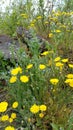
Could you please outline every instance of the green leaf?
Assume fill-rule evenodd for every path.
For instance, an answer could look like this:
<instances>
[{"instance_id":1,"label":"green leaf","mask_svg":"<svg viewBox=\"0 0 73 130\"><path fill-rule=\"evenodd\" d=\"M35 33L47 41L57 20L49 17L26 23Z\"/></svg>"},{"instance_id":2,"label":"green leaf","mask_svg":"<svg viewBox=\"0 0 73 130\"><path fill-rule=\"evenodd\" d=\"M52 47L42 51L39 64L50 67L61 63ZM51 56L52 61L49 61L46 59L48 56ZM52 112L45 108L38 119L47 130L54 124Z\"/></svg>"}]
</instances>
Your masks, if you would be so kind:
<instances>
[{"instance_id":1,"label":"green leaf","mask_svg":"<svg viewBox=\"0 0 73 130\"><path fill-rule=\"evenodd\" d=\"M57 125L53 123L51 123L51 125L53 129L54 130L59 130Z\"/></svg>"}]
</instances>

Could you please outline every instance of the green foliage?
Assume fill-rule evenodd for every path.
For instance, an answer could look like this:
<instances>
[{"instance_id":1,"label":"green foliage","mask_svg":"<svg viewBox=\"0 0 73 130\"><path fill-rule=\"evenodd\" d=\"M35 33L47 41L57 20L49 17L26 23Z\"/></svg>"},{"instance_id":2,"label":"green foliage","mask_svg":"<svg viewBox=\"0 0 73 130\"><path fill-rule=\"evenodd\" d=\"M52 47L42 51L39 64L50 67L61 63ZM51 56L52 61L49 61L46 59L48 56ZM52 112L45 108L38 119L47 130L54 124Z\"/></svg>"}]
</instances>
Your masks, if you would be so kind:
<instances>
[{"instance_id":1,"label":"green foliage","mask_svg":"<svg viewBox=\"0 0 73 130\"><path fill-rule=\"evenodd\" d=\"M22 38L25 38L27 43L29 47L28 50L24 48L26 47L21 46L19 50L16 53L16 62L15 59L14 54L14 50L15 49L11 48L12 52L12 57L9 61L14 65L12 66L4 59L2 54L0 52L0 68L1 66L0 73L0 77L4 77L6 79L7 83L8 96L11 97L7 100L12 104L12 102L17 101L19 104L17 110L16 109L17 115L16 121L15 123L15 127L20 128L27 130L33 129L34 130L42 130L40 129L46 130L50 129L52 126L52 130L71 130L73 126L73 115L72 111L73 107L73 77L68 78L68 74L72 74L69 76L73 76L73 63L71 58L73 58L72 52L73 44L73 31L72 27L73 23L73 13L72 9L73 1L64 0L59 6L54 9L54 5L56 1L52 1L51 5L48 3L44 4L44 0L39 0L37 4L38 9L34 9L34 2L32 1L27 1L29 0L23 1L24 0L15 2L13 2L11 6L6 8L6 12L5 13L1 12L0 23L0 33L4 33L18 38L20 44L22 45ZM32 35L32 39L27 39L22 31L21 39L20 40L17 36L17 27L22 27L25 29L30 31ZM44 45L45 45L47 51L41 53L39 48L43 45L39 41L36 36L37 34L43 38L41 39L45 39ZM35 106L40 108L40 105L44 105L48 108L44 111L39 110L37 113L34 113L37 109L34 108L32 112L30 109L31 107ZM42 113L41 117L38 115ZM68 52L71 52L71 56L69 55L70 53ZM42 50L43 51L44 47Z\"/></svg>"}]
</instances>

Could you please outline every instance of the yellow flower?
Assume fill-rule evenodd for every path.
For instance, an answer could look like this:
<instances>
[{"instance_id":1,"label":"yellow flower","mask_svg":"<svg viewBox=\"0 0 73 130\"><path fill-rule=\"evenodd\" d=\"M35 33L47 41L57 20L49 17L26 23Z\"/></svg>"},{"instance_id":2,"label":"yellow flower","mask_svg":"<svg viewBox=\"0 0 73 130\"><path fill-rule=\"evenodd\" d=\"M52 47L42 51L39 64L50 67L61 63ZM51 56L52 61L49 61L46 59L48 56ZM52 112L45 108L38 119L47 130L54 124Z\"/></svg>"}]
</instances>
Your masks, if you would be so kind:
<instances>
[{"instance_id":1,"label":"yellow flower","mask_svg":"<svg viewBox=\"0 0 73 130\"><path fill-rule=\"evenodd\" d=\"M69 84L71 88L72 86L73 88L73 79L72 79Z\"/></svg>"},{"instance_id":2,"label":"yellow flower","mask_svg":"<svg viewBox=\"0 0 73 130\"><path fill-rule=\"evenodd\" d=\"M48 24L50 22L46 21L45 20L44 24Z\"/></svg>"},{"instance_id":3,"label":"yellow flower","mask_svg":"<svg viewBox=\"0 0 73 130\"><path fill-rule=\"evenodd\" d=\"M17 101L12 104L12 108L17 108L18 106L18 102Z\"/></svg>"},{"instance_id":4,"label":"yellow flower","mask_svg":"<svg viewBox=\"0 0 73 130\"><path fill-rule=\"evenodd\" d=\"M39 69L43 70L44 69L47 67L43 64L40 64L39 67Z\"/></svg>"},{"instance_id":5,"label":"yellow flower","mask_svg":"<svg viewBox=\"0 0 73 130\"><path fill-rule=\"evenodd\" d=\"M30 108L30 112L31 112L35 114L39 112L39 106L35 104Z\"/></svg>"},{"instance_id":6,"label":"yellow flower","mask_svg":"<svg viewBox=\"0 0 73 130\"><path fill-rule=\"evenodd\" d=\"M73 78L73 74L70 74L66 75L66 77L70 79Z\"/></svg>"},{"instance_id":7,"label":"yellow flower","mask_svg":"<svg viewBox=\"0 0 73 130\"><path fill-rule=\"evenodd\" d=\"M14 130L16 129L12 126L8 126L4 129L7 130Z\"/></svg>"},{"instance_id":8,"label":"yellow flower","mask_svg":"<svg viewBox=\"0 0 73 130\"><path fill-rule=\"evenodd\" d=\"M53 37L53 33L49 33L49 38Z\"/></svg>"},{"instance_id":9,"label":"yellow flower","mask_svg":"<svg viewBox=\"0 0 73 130\"><path fill-rule=\"evenodd\" d=\"M8 120L9 118L8 113L7 115L3 115L1 118L1 122L2 120L3 122Z\"/></svg>"},{"instance_id":10,"label":"yellow flower","mask_svg":"<svg viewBox=\"0 0 73 130\"><path fill-rule=\"evenodd\" d=\"M42 114L41 112L39 115L40 118L43 118L44 116L43 112Z\"/></svg>"},{"instance_id":11,"label":"yellow flower","mask_svg":"<svg viewBox=\"0 0 73 130\"><path fill-rule=\"evenodd\" d=\"M55 66L56 64L56 67L63 67L63 65L65 65L60 62L56 62Z\"/></svg>"},{"instance_id":12,"label":"yellow flower","mask_svg":"<svg viewBox=\"0 0 73 130\"><path fill-rule=\"evenodd\" d=\"M47 109L46 105L40 105L39 109L42 111L46 111Z\"/></svg>"},{"instance_id":13,"label":"yellow flower","mask_svg":"<svg viewBox=\"0 0 73 130\"><path fill-rule=\"evenodd\" d=\"M8 104L5 100L4 102L1 102L0 105L0 112L5 112L7 110Z\"/></svg>"},{"instance_id":14,"label":"yellow flower","mask_svg":"<svg viewBox=\"0 0 73 130\"><path fill-rule=\"evenodd\" d=\"M69 67L72 68L73 68L73 64L69 64Z\"/></svg>"},{"instance_id":15,"label":"yellow flower","mask_svg":"<svg viewBox=\"0 0 73 130\"><path fill-rule=\"evenodd\" d=\"M20 66L16 68L20 74L21 72L22 74L22 68Z\"/></svg>"},{"instance_id":16,"label":"yellow flower","mask_svg":"<svg viewBox=\"0 0 73 130\"><path fill-rule=\"evenodd\" d=\"M21 83L22 82L24 82L25 83L29 81L29 80L28 76L24 75L22 76L20 76Z\"/></svg>"},{"instance_id":17,"label":"yellow flower","mask_svg":"<svg viewBox=\"0 0 73 130\"><path fill-rule=\"evenodd\" d=\"M67 79L66 78L65 83L70 83L72 79Z\"/></svg>"},{"instance_id":18,"label":"yellow flower","mask_svg":"<svg viewBox=\"0 0 73 130\"><path fill-rule=\"evenodd\" d=\"M49 54L49 51L44 51L46 52L44 52L40 54L45 56Z\"/></svg>"},{"instance_id":19,"label":"yellow flower","mask_svg":"<svg viewBox=\"0 0 73 130\"><path fill-rule=\"evenodd\" d=\"M37 19L41 19L43 17L41 16L37 16Z\"/></svg>"},{"instance_id":20,"label":"yellow flower","mask_svg":"<svg viewBox=\"0 0 73 130\"><path fill-rule=\"evenodd\" d=\"M60 61L61 58L60 57L56 57L54 60L55 62Z\"/></svg>"},{"instance_id":21,"label":"yellow flower","mask_svg":"<svg viewBox=\"0 0 73 130\"><path fill-rule=\"evenodd\" d=\"M31 118L28 118L28 122L31 122Z\"/></svg>"},{"instance_id":22,"label":"yellow flower","mask_svg":"<svg viewBox=\"0 0 73 130\"><path fill-rule=\"evenodd\" d=\"M8 121L11 123L13 122L13 119L11 118L10 117Z\"/></svg>"},{"instance_id":23,"label":"yellow flower","mask_svg":"<svg viewBox=\"0 0 73 130\"><path fill-rule=\"evenodd\" d=\"M11 74L13 75L17 75L19 72L22 73L22 68L21 67L17 67L17 68L11 70Z\"/></svg>"},{"instance_id":24,"label":"yellow flower","mask_svg":"<svg viewBox=\"0 0 73 130\"><path fill-rule=\"evenodd\" d=\"M11 116L12 119L15 119L16 117L16 113L12 113Z\"/></svg>"},{"instance_id":25,"label":"yellow flower","mask_svg":"<svg viewBox=\"0 0 73 130\"><path fill-rule=\"evenodd\" d=\"M24 13L20 15L24 18L28 18L28 15Z\"/></svg>"},{"instance_id":26,"label":"yellow flower","mask_svg":"<svg viewBox=\"0 0 73 130\"><path fill-rule=\"evenodd\" d=\"M67 61L68 63L68 58L64 59L62 59L62 62L66 63Z\"/></svg>"},{"instance_id":27,"label":"yellow flower","mask_svg":"<svg viewBox=\"0 0 73 130\"><path fill-rule=\"evenodd\" d=\"M54 85L55 85L60 81L58 79L54 78L49 80L51 81L50 82Z\"/></svg>"},{"instance_id":28,"label":"yellow flower","mask_svg":"<svg viewBox=\"0 0 73 130\"><path fill-rule=\"evenodd\" d=\"M17 79L17 77L16 76L12 76L9 81L11 83L15 83Z\"/></svg>"},{"instance_id":29,"label":"yellow flower","mask_svg":"<svg viewBox=\"0 0 73 130\"><path fill-rule=\"evenodd\" d=\"M60 30L55 30L55 32L60 33L62 31Z\"/></svg>"},{"instance_id":30,"label":"yellow flower","mask_svg":"<svg viewBox=\"0 0 73 130\"><path fill-rule=\"evenodd\" d=\"M73 87L73 79L67 79L66 78L65 83L68 83L70 87Z\"/></svg>"},{"instance_id":31,"label":"yellow flower","mask_svg":"<svg viewBox=\"0 0 73 130\"><path fill-rule=\"evenodd\" d=\"M11 72L12 75L17 75L18 73L18 69L12 69Z\"/></svg>"},{"instance_id":32,"label":"yellow flower","mask_svg":"<svg viewBox=\"0 0 73 130\"><path fill-rule=\"evenodd\" d=\"M29 69L33 67L33 64L28 64L30 65L27 65L26 69Z\"/></svg>"}]
</instances>

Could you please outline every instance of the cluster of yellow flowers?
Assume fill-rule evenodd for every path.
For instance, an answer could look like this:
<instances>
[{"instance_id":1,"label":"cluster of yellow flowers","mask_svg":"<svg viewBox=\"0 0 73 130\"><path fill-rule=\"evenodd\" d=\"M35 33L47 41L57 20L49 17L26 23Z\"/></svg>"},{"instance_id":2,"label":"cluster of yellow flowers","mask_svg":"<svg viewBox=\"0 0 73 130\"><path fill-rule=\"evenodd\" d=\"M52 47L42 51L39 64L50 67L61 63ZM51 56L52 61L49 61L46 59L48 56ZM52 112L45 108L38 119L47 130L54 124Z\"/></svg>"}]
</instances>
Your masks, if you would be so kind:
<instances>
[{"instance_id":1,"label":"cluster of yellow flowers","mask_svg":"<svg viewBox=\"0 0 73 130\"><path fill-rule=\"evenodd\" d=\"M17 80L17 74L20 73L22 74L22 68L20 67L16 67L16 68L11 70L11 73L12 77L10 79L10 83L15 83ZM29 80L28 76L24 75L20 76L20 81L25 83L29 81Z\"/></svg>"},{"instance_id":2,"label":"cluster of yellow flowers","mask_svg":"<svg viewBox=\"0 0 73 130\"><path fill-rule=\"evenodd\" d=\"M9 81L11 83L15 83L17 80L17 75L18 73L22 73L22 68L20 67L16 67L16 68L11 70L11 74L12 76ZM24 83L27 83L29 80L29 76L23 75L20 76L20 81ZM39 67L40 70L42 70L46 68L46 65L42 64L40 64ZM33 64L29 64L26 66L26 70L28 70L32 68L33 66Z\"/></svg>"},{"instance_id":3,"label":"cluster of yellow flowers","mask_svg":"<svg viewBox=\"0 0 73 130\"><path fill-rule=\"evenodd\" d=\"M60 70L61 72L63 68L65 63L67 63L69 67L72 68L73 68L73 64L70 63L68 64L68 58L63 58L62 60L60 56L56 57L52 62L56 65L54 66L60 68ZM17 75L18 73L22 74L22 68L21 67L17 67L17 68L11 70L12 77L10 79L10 83L13 83L17 81ZM23 75L20 76L20 81L24 83L27 83L29 80L29 76ZM50 84L51 82L54 86L55 85L59 82L59 79L55 78L51 78L50 80ZM38 68L41 70L47 69L45 68L49 65L42 64L39 64ZM42 53L41 52L41 56L45 56L53 53L53 51L46 51ZM64 81L68 83L69 83L69 84L72 88L72 85L73 79L67 79L67 81ZM32 68L33 66L33 64L31 63L26 66L26 70L28 70Z\"/></svg>"},{"instance_id":4,"label":"cluster of yellow flowers","mask_svg":"<svg viewBox=\"0 0 73 130\"><path fill-rule=\"evenodd\" d=\"M42 105L36 105L36 104L33 105L30 107L30 112L32 112L33 114L39 113L39 117L42 118L44 117L44 113L43 112L47 110L47 106L42 104ZM40 112L40 113L39 112Z\"/></svg>"},{"instance_id":5,"label":"cluster of yellow flowers","mask_svg":"<svg viewBox=\"0 0 73 130\"><path fill-rule=\"evenodd\" d=\"M4 113L5 111L5 114L2 114L1 118L0 116L0 121L2 122L6 122L9 121L7 122L12 123L16 117L16 113L12 112L10 116L7 114L6 113L6 112L8 108L8 102L4 101L2 102L0 102L0 113ZM18 107L18 102L16 100L14 103L13 101L12 108L14 109ZM5 130L14 130L16 129L12 126L9 126L5 127Z\"/></svg>"},{"instance_id":6,"label":"cluster of yellow flowers","mask_svg":"<svg viewBox=\"0 0 73 130\"><path fill-rule=\"evenodd\" d=\"M69 84L70 87L73 87L73 74L70 74L66 75L67 79L65 81L65 83Z\"/></svg>"}]
</instances>

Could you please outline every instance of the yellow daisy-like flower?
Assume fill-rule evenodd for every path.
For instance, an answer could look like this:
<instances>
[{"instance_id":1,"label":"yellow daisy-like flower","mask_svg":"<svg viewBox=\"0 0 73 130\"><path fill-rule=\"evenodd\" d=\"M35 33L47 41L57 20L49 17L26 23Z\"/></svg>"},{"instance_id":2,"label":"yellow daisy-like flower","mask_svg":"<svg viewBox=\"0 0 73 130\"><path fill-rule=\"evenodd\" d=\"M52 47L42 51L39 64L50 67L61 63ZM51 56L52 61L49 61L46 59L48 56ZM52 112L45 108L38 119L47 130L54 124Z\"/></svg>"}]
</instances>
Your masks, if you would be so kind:
<instances>
[{"instance_id":1,"label":"yellow daisy-like flower","mask_svg":"<svg viewBox=\"0 0 73 130\"><path fill-rule=\"evenodd\" d=\"M7 114L5 116L4 114L1 118L1 122L2 120L3 122L8 120L9 118L8 114Z\"/></svg>"},{"instance_id":2,"label":"yellow daisy-like flower","mask_svg":"<svg viewBox=\"0 0 73 130\"><path fill-rule=\"evenodd\" d=\"M55 30L55 32L60 33L62 31L60 30Z\"/></svg>"},{"instance_id":3,"label":"yellow daisy-like flower","mask_svg":"<svg viewBox=\"0 0 73 130\"><path fill-rule=\"evenodd\" d=\"M31 105L30 112L33 112L31 113L35 114L39 112L39 106L35 104L32 106Z\"/></svg>"},{"instance_id":4,"label":"yellow daisy-like flower","mask_svg":"<svg viewBox=\"0 0 73 130\"><path fill-rule=\"evenodd\" d=\"M46 21L45 20L44 24L48 24L50 22Z\"/></svg>"},{"instance_id":5,"label":"yellow daisy-like flower","mask_svg":"<svg viewBox=\"0 0 73 130\"><path fill-rule=\"evenodd\" d=\"M17 68L11 70L11 74L13 75L17 75L18 73L22 73L22 68L21 67L17 67Z\"/></svg>"},{"instance_id":6,"label":"yellow daisy-like flower","mask_svg":"<svg viewBox=\"0 0 73 130\"><path fill-rule=\"evenodd\" d=\"M0 105L0 112L5 112L7 110L8 104L5 100L4 102L1 102Z\"/></svg>"},{"instance_id":7,"label":"yellow daisy-like flower","mask_svg":"<svg viewBox=\"0 0 73 130\"><path fill-rule=\"evenodd\" d=\"M39 109L42 111L46 111L47 110L47 106L45 105L40 105Z\"/></svg>"},{"instance_id":8,"label":"yellow daisy-like flower","mask_svg":"<svg viewBox=\"0 0 73 130\"><path fill-rule=\"evenodd\" d=\"M21 76L20 77L21 82L26 83L29 81L29 77L25 75Z\"/></svg>"},{"instance_id":9,"label":"yellow daisy-like flower","mask_svg":"<svg viewBox=\"0 0 73 130\"><path fill-rule=\"evenodd\" d=\"M73 68L73 64L69 64L69 67L72 68Z\"/></svg>"},{"instance_id":10,"label":"yellow daisy-like flower","mask_svg":"<svg viewBox=\"0 0 73 130\"><path fill-rule=\"evenodd\" d=\"M45 56L49 54L49 51L44 51L46 52L44 52L40 54Z\"/></svg>"},{"instance_id":11,"label":"yellow daisy-like flower","mask_svg":"<svg viewBox=\"0 0 73 130\"><path fill-rule=\"evenodd\" d=\"M24 18L28 18L28 15L24 13L20 15Z\"/></svg>"},{"instance_id":12,"label":"yellow daisy-like flower","mask_svg":"<svg viewBox=\"0 0 73 130\"><path fill-rule=\"evenodd\" d=\"M22 73L22 69L20 66L15 69L18 69L18 72L21 73Z\"/></svg>"},{"instance_id":13,"label":"yellow daisy-like flower","mask_svg":"<svg viewBox=\"0 0 73 130\"><path fill-rule=\"evenodd\" d=\"M39 115L40 118L43 118L44 116L43 112L42 114L41 112Z\"/></svg>"},{"instance_id":14,"label":"yellow daisy-like flower","mask_svg":"<svg viewBox=\"0 0 73 130\"><path fill-rule=\"evenodd\" d=\"M47 67L43 64L40 64L39 67L39 69L43 70L44 69Z\"/></svg>"},{"instance_id":15,"label":"yellow daisy-like flower","mask_svg":"<svg viewBox=\"0 0 73 130\"><path fill-rule=\"evenodd\" d=\"M54 60L55 62L60 61L61 58L60 57L56 57Z\"/></svg>"},{"instance_id":16,"label":"yellow daisy-like flower","mask_svg":"<svg viewBox=\"0 0 73 130\"><path fill-rule=\"evenodd\" d=\"M70 74L66 75L66 77L70 79L73 78L73 74Z\"/></svg>"},{"instance_id":17,"label":"yellow daisy-like flower","mask_svg":"<svg viewBox=\"0 0 73 130\"><path fill-rule=\"evenodd\" d=\"M67 79L66 78L65 83L70 83L72 79Z\"/></svg>"},{"instance_id":18,"label":"yellow daisy-like flower","mask_svg":"<svg viewBox=\"0 0 73 130\"><path fill-rule=\"evenodd\" d=\"M56 64L56 67L63 67L64 64L60 62L56 62L55 66Z\"/></svg>"},{"instance_id":19,"label":"yellow daisy-like flower","mask_svg":"<svg viewBox=\"0 0 73 130\"><path fill-rule=\"evenodd\" d=\"M27 65L26 69L31 69L33 66L33 64L28 64L30 65Z\"/></svg>"},{"instance_id":20,"label":"yellow daisy-like flower","mask_svg":"<svg viewBox=\"0 0 73 130\"><path fill-rule=\"evenodd\" d=\"M9 81L11 83L15 83L17 79L17 77L16 76L12 76Z\"/></svg>"},{"instance_id":21,"label":"yellow daisy-like flower","mask_svg":"<svg viewBox=\"0 0 73 130\"><path fill-rule=\"evenodd\" d=\"M8 126L4 129L7 130L14 130L16 129L12 126Z\"/></svg>"},{"instance_id":22,"label":"yellow daisy-like flower","mask_svg":"<svg viewBox=\"0 0 73 130\"><path fill-rule=\"evenodd\" d=\"M12 113L11 116L12 119L15 119L16 117L16 113Z\"/></svg>"},{"instance_id":23,"label":"yellow daisy-like flower","mask_svg":"<svg viewBox=\"0 0 73 130\"><path fill-rule=\"evenodd\" d=\"M41 19L43 17L41 16L37 16L37 19Z\"/></svg>"},{"instance_id":24,"label":"yellow daisy-like flower","mask_svg":"<svg viewBox=\"0 0 73 130\"><path fill-rule=\"evenodd\" d=\"M17 75L18 73L18 69L16 68L17 69L12 69L11 72L12 75Z\"/></svg>"},{"instance_id":25,"label":"yellow daisy-like flower","mask_svg":"<svg viewBox=\"0 0 73 130\"><path fill-rule=\"evenodd\" d=\"M53 33L50 33L48 34L49 38L53 37Z\"/></svg>"},{"instance_id":26,"label":"yellow daisy-like flower","mask_svg":"<svg viewBox=\"0 0 73 130\"><path fill-rule=\"evenodd\" d=\"M60 81L58 79L54 78L49 80L51 81L50 82L54 85L55 85Z\"/></svg>"},{"instance_id":27,"label":"yellow daisy-like flower","mask_svg":"<svg viewBox=\"0 0 73 130\"><path fill-rule=\"evenodd\" d=\"M68 62L68 58L64 59L62 59L63 64L64 63Z\"/></svg>"},{"instance_id":28,"label":"yellow daisy-like flower","mask_svg":"<svg viewBox=\"0 0 73 130\"><path fill-rule=\"evenodd\" d=\"M13 119L11 118L10 117L8 121L11 123L13 122Z\"/></svg>"},{"instance_id":29,"label":"yellow daisy-like flower","mask_svg":"<svg viewBox=\"0 0 73 130\"><path fill-rule=\"evenodd\" d=\"M17 101L12 104L12 108L17 108L18 106L18 102Z\"/></svg>"},{"instance_id":30,"label":"yellow daisy-like flower","mask_svg":"<svg viewBox=\"0 0 73 130\"><path fill-rule=\"evenodd\" d=\"M72 79L69 84L71 88L72 86L73 88L73 79Z\"/></svg>"},{"instance_id":31,"label":"yellow daisy-like flower","mask_svg":"<svg viewBox=\"0 0 73 130\"><path fill-rule=\"evenodd\" d=\"M70 87L73 87L73 79L67 79L66 78L65 83L68 83Z\"/></svg>"}]
</instances>

